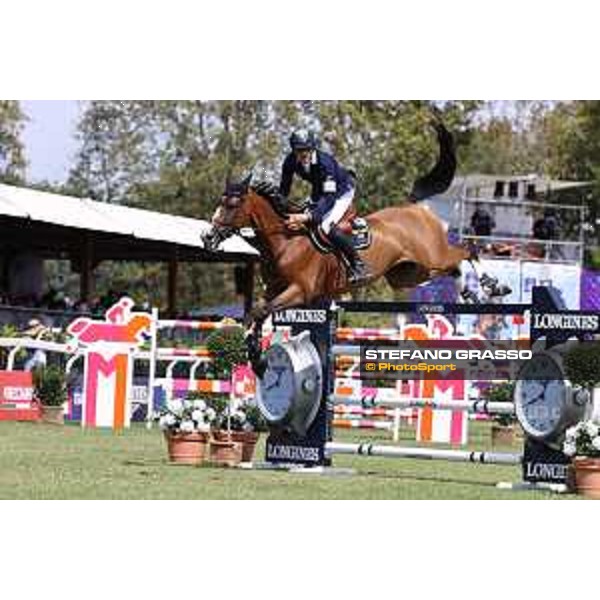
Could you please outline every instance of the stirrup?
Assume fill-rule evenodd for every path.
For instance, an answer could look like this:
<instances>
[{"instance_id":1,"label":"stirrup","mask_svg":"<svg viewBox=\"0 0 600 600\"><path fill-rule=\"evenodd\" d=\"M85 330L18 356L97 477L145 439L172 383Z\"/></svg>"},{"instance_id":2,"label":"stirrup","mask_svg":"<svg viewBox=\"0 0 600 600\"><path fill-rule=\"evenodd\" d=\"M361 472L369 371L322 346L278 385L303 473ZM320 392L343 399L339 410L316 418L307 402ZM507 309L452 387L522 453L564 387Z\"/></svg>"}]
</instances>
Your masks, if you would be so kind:
<instances>
[{"instance_id":1,"label":"stirrup","mask_svg":"<svg viewBox=\"0 0 600 600\"><path fill-rule=\"evenodd\" d=\"M365 264L360 267L350 267L348 274L348 280L351 286L362 285L367 283L372 280L373 276L370 270Z\"/></svg>"}]
</instances>

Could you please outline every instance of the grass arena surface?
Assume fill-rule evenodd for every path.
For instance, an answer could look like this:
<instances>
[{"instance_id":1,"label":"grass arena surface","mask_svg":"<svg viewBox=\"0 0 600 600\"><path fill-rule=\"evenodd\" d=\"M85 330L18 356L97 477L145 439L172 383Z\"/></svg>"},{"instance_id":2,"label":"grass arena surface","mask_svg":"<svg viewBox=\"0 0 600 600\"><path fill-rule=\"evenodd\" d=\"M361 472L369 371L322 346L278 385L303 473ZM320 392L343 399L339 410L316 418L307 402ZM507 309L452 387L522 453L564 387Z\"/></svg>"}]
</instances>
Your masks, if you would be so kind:
<instances>
[{"instance_id":1,"label":"grass arena surface","mask_svg":"<svg viewBox=\"0 0 600 600\"><path fill-rule=\"evenodd\" d=\"M169 465L164 441L159 429L148 430L140 424L121 434L100 430L82 430L78 425L70 424L63 427L33 423L0 422L0 499L324 499L542 499L577 498L573 495L559 495L540 491L516 492L497 490L494 485L499 481L520 481L520 468L515 466L477 465L436 461L345 456L334 456L334 466L357 469L354 475L327 476L290 474L278 472ZM384 432L336 430L335 440L351 442L366 441L391 444L390 435ZM470 450L491 450L489 422L470 422ZM414 431L404 427L401 433L401 445L414 445ZM256 455L259 461L263 458L264 433ZM519 445L498 447L498 451L519 451Z\"/></svg>"}]
</instances>

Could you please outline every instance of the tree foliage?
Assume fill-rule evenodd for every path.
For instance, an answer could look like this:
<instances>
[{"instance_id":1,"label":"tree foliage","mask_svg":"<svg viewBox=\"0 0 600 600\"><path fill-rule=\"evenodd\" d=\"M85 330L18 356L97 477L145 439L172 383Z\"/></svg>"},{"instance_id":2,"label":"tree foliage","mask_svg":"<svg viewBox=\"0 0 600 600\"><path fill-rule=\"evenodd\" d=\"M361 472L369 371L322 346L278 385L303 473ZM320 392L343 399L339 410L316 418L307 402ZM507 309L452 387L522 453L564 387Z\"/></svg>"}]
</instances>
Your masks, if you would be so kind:
<instances>
[{"instance_id":1,"label":"tree foliage","mask_svg":"<svg viewBox=\"0 0 600 600\"><path fill-rule=\"evenodd\" d=\"M26 163L23 143L20 137L26 118L22 110L18 101L14 101L0 100L0 181L11 184L23 183L25 172Z\"/></svg>"}]
</instances>

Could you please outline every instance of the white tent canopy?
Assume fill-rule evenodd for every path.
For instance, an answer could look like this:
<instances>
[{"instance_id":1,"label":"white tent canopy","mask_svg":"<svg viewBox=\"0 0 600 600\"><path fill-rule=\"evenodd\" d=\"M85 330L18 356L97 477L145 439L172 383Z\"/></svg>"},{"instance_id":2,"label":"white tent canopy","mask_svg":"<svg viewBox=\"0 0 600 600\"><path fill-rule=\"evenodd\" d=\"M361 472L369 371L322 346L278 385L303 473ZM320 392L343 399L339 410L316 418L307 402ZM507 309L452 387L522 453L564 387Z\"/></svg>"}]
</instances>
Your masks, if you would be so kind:
<instances>
[{"instance_id":1,"label":"white tent canopy","mask_svg":"<svg viewBox=\"0 0 600 600\"><path fill-rule=\"evenodd\" d=\"M141 209L99 202L86 198L79 198L44 192L26 188L0 184L0 216L18 218L88 231L130 236L140 240L164 242L192 248L205 249L200 236L211 226L207 221ZM258 254L248 243L238 236L233 236L224 242L220 248L221 253L245 254L251 257Z\"/></svg>"}]
</instances>

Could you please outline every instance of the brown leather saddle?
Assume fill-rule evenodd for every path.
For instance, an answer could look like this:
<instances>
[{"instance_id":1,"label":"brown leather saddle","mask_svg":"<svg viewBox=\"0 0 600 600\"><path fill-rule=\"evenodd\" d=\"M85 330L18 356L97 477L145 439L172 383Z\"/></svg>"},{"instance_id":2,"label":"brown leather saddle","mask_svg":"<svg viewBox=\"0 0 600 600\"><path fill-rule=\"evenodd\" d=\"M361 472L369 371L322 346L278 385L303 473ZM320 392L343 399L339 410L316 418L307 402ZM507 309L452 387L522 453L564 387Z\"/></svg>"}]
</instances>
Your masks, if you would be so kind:
<instances>
[{"instance_id":1,"label":"brown leather saddle","mask_svg":"<svg viewBox=\"0 0 600 600\"><path fill-rule=\"evenodd\" d=\"M345 233L352 236L352 241L356 250L363 250L367 248L371 245L371 234L368 222L363 218L358 216L357 212L354 206L350 206L340 221L337 226ZM308 231L308 235L314 245L321 253L328 254L335 250L333 245L324 231L318 226L311 226Z\"/></svg>"}]
</instances>

